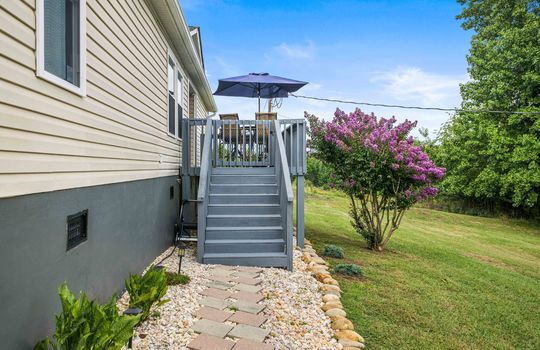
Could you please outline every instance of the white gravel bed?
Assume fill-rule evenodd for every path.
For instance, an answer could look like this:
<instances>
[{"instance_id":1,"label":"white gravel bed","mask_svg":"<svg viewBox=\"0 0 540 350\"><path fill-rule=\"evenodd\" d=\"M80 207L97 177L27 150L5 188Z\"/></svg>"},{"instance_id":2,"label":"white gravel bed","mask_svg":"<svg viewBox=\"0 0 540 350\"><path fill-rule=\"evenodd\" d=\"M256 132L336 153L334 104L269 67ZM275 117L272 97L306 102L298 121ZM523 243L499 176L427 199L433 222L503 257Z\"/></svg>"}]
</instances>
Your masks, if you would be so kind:
<instances>
[{"instance_id":1,"label":"white gravel bed","mask_svg":"<svg viewBox=\"0 0 540 350\"><path fill-rule=\"evenodd\" d=\"M293 350L302 349L319 350L340 349L341 347L333 337L333 331L330 326L330 321L321 309L321 295L318 289L319 284L306 269L307 265L301 260L301 253L294 249L294 272L273 268L263 269L261 276L263 290L261 292L266 298L263 302L267 307L263 312L270 319L262 326L271 332L266 342L276 345L276 350L288 349ZM186 285L169 286L165 297L169 302L156 309L159 315L153 315L134 331L133 350L187 350L187 344L198 335L190 328L197 319L190 314L200 307L199 301L205 296L200 294L208 280L209 270L217 265L197 264L192 250L187 250L182 262L182 273L188 275L192 280ZM178 257L176 253L162 263L170 271L177 272ZM119 310L126 310L130 297L125 292L118 301ZM170 253L171 247L154 260L153 265Z\"/></svg>"},{"instance_id":2,"label":"white gravel bed","mask_svg":"<svg viewBox=\"0 0 540 350\"><path fill-rule=\"evenodd\" d=\"M311 350L315 349L320 350L341 349L343 347L333 338L334 332L330 326L330 321L321 309L322 304L321 300L322 296L318 290L319 284L306 269L307 265L301 259L301 252L294 249L293 272L275 268L265 269L261 275L263 290L266 298L263 302L267 307L264 312L269 318L265 327L271 331L267 342L274 344L278 350L287 349L295 350L300 349Z\"/></svg>"}]
</instances>

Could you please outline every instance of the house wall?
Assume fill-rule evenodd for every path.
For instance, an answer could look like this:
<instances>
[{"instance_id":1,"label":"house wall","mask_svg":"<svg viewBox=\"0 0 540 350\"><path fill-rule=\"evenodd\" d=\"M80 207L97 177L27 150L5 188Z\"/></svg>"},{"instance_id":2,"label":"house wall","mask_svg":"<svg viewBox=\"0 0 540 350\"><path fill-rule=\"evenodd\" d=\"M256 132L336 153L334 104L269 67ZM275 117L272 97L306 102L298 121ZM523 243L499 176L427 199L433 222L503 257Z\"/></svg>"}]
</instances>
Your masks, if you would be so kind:
<instances>
[{"instance_id":1,"label":"house wall","mask_svg":"<svg viewBox=\"0 0 540 350\"><path fill-rule=\"evenodd\" d=\"M58 286L65 281L75 293L83 289L91 299L96 298L103 302L122 289L124 280L132 273L140 272L171 244L173 237L173 226L177 219L179 190L176 176L150 179L21 196L0 200L0 297L0 329L1 349L18 350L32 349L38 340L54 333L55 314L61 310L57 290ZM66 252L67 235L66 230L67 216L88 208L88 240ZM170 199L170 186L174 187L174 198Z\"/></svg>"},{"instance_id":2,"label":"house wall","mask_svg":"<svg viewBox=\"0 0 540 350\"><path fill-rule=\"evenodd\" d=\"M0 2L0 106L0 198L79 187L176 175L181 163L181 141L167 135L167 67L169 48L167 37L144 0L87 1L87 96L81 97L36 76L35 0L13 0ZM189 77L183 72L185 80L182 104L187 112ZM207 110L203 106L197 110L197 116L204 118Z\"/></svg>"},{"instance_id":3,"label":"house wall","mask_svg":"<svg viewBox=\"0 0 540 350\"><path fill-rule=\"evenodd\" d=\"M0 329L1 349L19 350L32 348L37 340L53 333L55 315L60 309L56 287L65 280L73 291L85 290L89 296L103 301L120 289L130 272L138 273L172 242L173 226L178 219L180 190L177 179L181 162L181 142L167 134L167 73L168 55L173 45L145 0L87 0L87 95L81 97L36 76L35 0L0 0L0 279L2 283L0 290ZM67 216L85 209L89 210L89 240L66 252ZM182 104L187 115L190 76L186 72L194 70L181 67L184 79ZM207 115L205 105L198 99L197 117L203 118ZM174 199L169 199L170 187L174 187Z\"/></svg>"}]
</instances>

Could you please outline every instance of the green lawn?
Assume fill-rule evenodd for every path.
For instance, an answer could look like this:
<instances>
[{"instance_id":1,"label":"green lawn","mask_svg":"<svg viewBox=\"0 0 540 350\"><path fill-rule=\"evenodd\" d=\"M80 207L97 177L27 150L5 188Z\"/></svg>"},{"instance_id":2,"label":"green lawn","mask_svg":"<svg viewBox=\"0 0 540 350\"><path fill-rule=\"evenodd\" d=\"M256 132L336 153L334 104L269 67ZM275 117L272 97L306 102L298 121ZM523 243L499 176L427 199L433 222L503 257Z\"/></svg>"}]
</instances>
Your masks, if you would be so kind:
<instances>
[{"instance_id":1,"label":"green lawn","mask_svg":"<svg viewBox=\"0 0 540 350\"><path fill-rule=\"evenodd\" d=\"M355 233L349 223L347 198L338 193L306 188L306 238L310 239L320 255L325 244L335 244L345 248L345 260L363 266L365 277L359 280L338 277L343 293L342 300L348 315L358 331L365 338L368 349L540 349L540 226L520 221L475 217L423 209L411 209L406 215L399 230L394 234L386 252L378 253L367 250L361 236ZM343 260L328 259L332 266Z\"/></svg>"}]
</instances>

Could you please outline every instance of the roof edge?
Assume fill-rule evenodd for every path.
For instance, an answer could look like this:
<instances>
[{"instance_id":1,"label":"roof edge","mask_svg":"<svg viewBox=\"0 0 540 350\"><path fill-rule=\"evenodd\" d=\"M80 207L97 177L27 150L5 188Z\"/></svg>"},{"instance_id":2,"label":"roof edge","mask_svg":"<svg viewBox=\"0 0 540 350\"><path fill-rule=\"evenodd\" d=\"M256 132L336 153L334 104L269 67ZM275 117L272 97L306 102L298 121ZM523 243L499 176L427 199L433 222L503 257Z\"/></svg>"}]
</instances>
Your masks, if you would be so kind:
<instances>
[{"instance_id":1,"label":"roof edge","mask_svg":"<svg viewBox=\"0 0 540 350\"><path fill-rule=\"evenodd\" d=\"M172 47L179 55L178 59L182 62L200 96L205 106L209 112L213 112L217 111L217 106L215 101L202 64L197 54L192 40L190 31L185 19L183 12L177 0L148 0L148 3L163 26L167 34L170 38Z\"/></svg>"}]
</instances>

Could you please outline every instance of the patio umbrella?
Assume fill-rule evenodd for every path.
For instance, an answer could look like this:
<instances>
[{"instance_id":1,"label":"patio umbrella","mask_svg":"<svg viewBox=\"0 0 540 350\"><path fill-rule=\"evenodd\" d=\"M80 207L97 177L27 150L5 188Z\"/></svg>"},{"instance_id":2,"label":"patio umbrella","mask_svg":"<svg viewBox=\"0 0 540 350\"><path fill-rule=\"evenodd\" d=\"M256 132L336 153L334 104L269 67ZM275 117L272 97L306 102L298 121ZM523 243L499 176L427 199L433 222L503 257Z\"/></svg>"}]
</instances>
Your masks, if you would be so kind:
<instances>
[{"instance_id":1,"label":"patio umbrella","mask_svg":"<svg viewBox=\"0 0 540 350\"><path fill-rule=\"evenodd\" d=\"M299 81L271 75L267 73L252 73L242 76L220 79L218 87L213 95L227 96L250 97L258 97L258 108L260 113L260 98L279 98L288 97L288 93L297 91L308 82Z\"/></svg>"}]
</instances>

